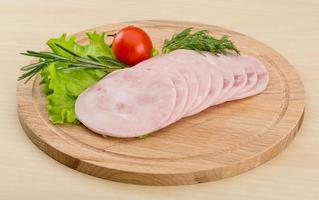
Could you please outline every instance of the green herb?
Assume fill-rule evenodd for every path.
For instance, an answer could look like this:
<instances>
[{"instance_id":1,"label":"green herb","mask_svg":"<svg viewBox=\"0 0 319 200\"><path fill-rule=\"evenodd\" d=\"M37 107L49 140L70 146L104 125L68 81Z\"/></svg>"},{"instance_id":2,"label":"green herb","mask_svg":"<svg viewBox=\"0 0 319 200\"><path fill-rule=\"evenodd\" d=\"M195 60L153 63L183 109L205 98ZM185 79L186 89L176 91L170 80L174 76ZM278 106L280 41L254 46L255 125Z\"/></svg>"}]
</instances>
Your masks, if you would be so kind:
<instances>
[{"instance_id":1,"label":"green herb","mask_svg":"<svg viewBox=\"0 0 319 200\"><path fill-rule=\"evenodd\" d=\"M95 57L91 55L87 55L87 57L82 57L70 50L57 43L54 44L66 53L72 56L71 58L60 55L56 53L48 52L41 52L27 51L26 53L22 53L23 55L40 58L39 62L27 65L20 69L25 72L17 79L19 80L26 79L25 83L29 81L32 77L44 68L54 62L59 62L60 64L64 63L69 65L66 67L60 68L57 70L66 70L71 71L69 70L88 69L101 69L106 72L110 72L116 69L127 67L127 65L116 60L111 57L107 56L101 56Z\"/></svg>"},{"instance_id":2,"label":"green herb","mask_svg":"<svg viewBox=\"0 0 319 200\"><path fill-rule=\"evenodd\" d=\"M139 139L143 139L149 136L149 134L146 134L138 136Z\"/></svg>"},{"instance_id":3,"label":"green herb","mask_svg":"<svg viewBox=\"0 0 319 200\"><path fill-rule=\"evenodd\" d=\"M222 36L219 40L208 33L210 32L206 30L202 30L192 33L192 28L187 28L182 31L173 35L171 39L167 39L164 41L164 45L162 49L162 53L168 53L175 50L180 49L188 49L198 51L200 52L205 51L210 52L214 54L219 54L217 53L225 54L229 52L235 52L236 54L240 54L239 50L238 50L234 44L227 36Z\"/></svg>"},{"instance_id":4,"label":"green herb","mask_svg":"<svg viewBox=\"0 0 319 200\"><path fill-rule=\"evenodd\" d=\"M152 57L156 57L155 56L159 55L159 51L155 48L153 48L152 51Z\"/></svg>"}]
</instances>

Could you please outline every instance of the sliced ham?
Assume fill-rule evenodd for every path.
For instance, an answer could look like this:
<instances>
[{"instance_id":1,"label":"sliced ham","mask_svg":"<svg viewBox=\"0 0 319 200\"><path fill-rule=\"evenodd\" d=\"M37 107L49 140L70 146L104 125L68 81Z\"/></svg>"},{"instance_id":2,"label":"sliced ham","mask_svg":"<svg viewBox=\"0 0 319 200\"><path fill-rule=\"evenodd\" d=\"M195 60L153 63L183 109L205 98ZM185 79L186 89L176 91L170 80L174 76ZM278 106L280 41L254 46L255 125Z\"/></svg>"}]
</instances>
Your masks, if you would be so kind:
<instances>
[{"instance_id":1,"label":"sliced ham","mask_svg":"<svg viewBox=\"0 0 319 200\"><path fill-rule=\"evenodd\" d=\"M182 113L185 108L188 99L189 93L188 85L185 77L173 66L171 66L173 62L167 62L167 58L166 60L165 57L161 56L157 56L156 58L150 59L147 60L138 64L138 65L134 66L134 68L142 68L146 70L151 71L165 70L168 76L172 81L175 87L176 93L176 100L174 109L171 115L168 119L162 126L163 127L164 127L178 120L182 117ZM159 63L161 67L158 67Z\"/></svg>"},{"instance_id":2,"label":"sliced ham","mask_svg":"<svg viewBox=\"0 0 319 200\"><path fill-rule=\"evenodd\" d=\"M178 68L181 69L188 67L188 68L192 73L196 75L199 85L197 97L196 97L194 102L189 102L189 104L186 108L184 114L187 116L198 106L205 100L209 93L211 88L211 76L209 72L209 63L202 59L199 53L196 52L191 50L179 49L181 50L176 50L171 53L170 53L168 57L171 58L172 62L179 66ZM190 90L190 94L192 92L191 88Z\"/></svg>"},{"instance_id":3,"label":"sliced ham","mask_svg":"<svg viewBox=\"0 0 319 200\"><path fill-rule=\"evenodd\" d=\"M216 56L211 54L212 53L205 52L202 54L204 59L208 62L215 68L220 72L223 78L223 83L222 90L216 99L212 100L212 103L209 105L214 105L223 100L230 89L231 90L233 86L235 81L233 72L230 69L223 66L219 64L216 58Z\"/></svg>"},{"instance_id":4,"label":"sliced ham","mask_svg":"<svg viewBox=\"0 0 319 200\"><path fill-rule=\"evenodd\" d=\"M261 93L267 86L269 80L268 73L264 65L255 58L250 56L240 55L220 55L216 56L209 53L200 53L189 50L177 50L170 53L152 58L144 61L131 68L124 69L113 72L91 87L85 90L78 98L75 105L75 111L78 118L84 125L93 131L100 134L116 137L135 137L150 133L167 126L182 118L194 115L211 106L219 104L227 101L240 99Z\"/></svg>"},{"instance_id":5,"label":"sliced ham","mask_svg":"<svg viewBox=\"0 0 319 200\"><path fill-rule=\"evenodd\" d=\"M190 116L196 114L209 107L213 104L221 93L223 89L224 83L224 79L223 75L218 69L215 65L211 65L209 69L208 68L208 73L210 73L211 77L211 84L209 92L207 96L198 106L194 108L189 112L185 114L185 117Z\"/></svg>"},{"instance_id":6,"label":"sliced ham","mask_svg":"<svg viewBox=\"0 0 319 200\"><path fill-rule=\"evenodd\" d=\"M243 57L248 60L249 60L251 64L255 69L257 73L257 83L251 89L240 94L234 97L233 100L240 99L255 95L265 90L268 84L269 80L268 72L264 65L258 60L254 57L245 55Z\"/></svg>"},{"instance_id":7,"label":"sliced ham","mask_svg":"<svg viewBox=\"0 0 319 200\"><path fill-rule=\"evenodd\" d=\"M162 127L164 127L178 120L182 117L183 110L184 110L186 105L189 93L187 83L184 77L177 72L179 71L172 70L168 70L166 71L170 71L170 77L175 87L176 93L176 97L175 106L171 115ZM173 75L172 73L173 71Z\"/></svg>"},{"instance_id":8,"label":"sliced ham","mask_svg":"<svg viewBox=\"0 0 319 200\"><path fill-rule=\"evenodd\" d=\"M220 99L212 104L212 105L216 105L224 102L227 101L234 96L242 91L246 85L247 81L247 75L246 71L244 67L240 61L240 56L236 56L232 55L228 56L222 55L217 55L219 56L215 56L215 61L216 65L220 65L220 67L229 68L227 69L231 70L234 76L234 83L231 89Z\"/></svg>"},{"instance_id":9,"label":"sliced ham","mask_svg":"<svg viewBox=\"0 0 319 200\"><path fill-rule=\"evenodd\" d=\"M236 96L239 96L248 92L257 84L257 72L256 65L254 62L254 60L250 59L252 57L242 56L237 56L238 59L236 59L237 65L241 66L245 69L247 76L247 81L245 87L244 87L230 98L227 101L235 100L239 98Z\"/></svg>"},{"instance_id":10,"label":"sliced ham","mask_svg":"<svg viewBox=\"0 0 319 200\"><path fill-rule=\"evenodd\" d=\"M84 125L93 131L101 134L116 137L137 137L157 130L165 123L170 116L174 108L176 100L176 92L174 84L165 71L158 71L154 72L141 69L126 69L116 73L115 75L111 74L103 79L93 86L84 91L77 99L75 106L75 111L78 118Z\"/></svg>"}]
</instances>

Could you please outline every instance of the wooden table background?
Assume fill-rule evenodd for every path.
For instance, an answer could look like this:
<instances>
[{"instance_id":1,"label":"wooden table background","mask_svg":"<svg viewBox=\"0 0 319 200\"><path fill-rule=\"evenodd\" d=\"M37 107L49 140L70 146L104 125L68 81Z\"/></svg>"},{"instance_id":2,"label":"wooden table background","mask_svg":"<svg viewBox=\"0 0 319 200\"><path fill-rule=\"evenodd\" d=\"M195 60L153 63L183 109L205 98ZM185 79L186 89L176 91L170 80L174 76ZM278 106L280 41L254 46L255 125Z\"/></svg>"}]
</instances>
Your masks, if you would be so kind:
<instances>
[{"instance_id":1,"label":"wooden table background","mask_svg":"<svg viewBox=\"0 0 319 200\"><path fill-rule=\"evenodd\" d=\"M99 199L128 199L132 200L153 199L191 199L228 199L232 200L265 199L291 200L296 199L319 199L319 63L319 0L230 0L226 1L204 0L161 0L153 1L141 0L127 1L85 0L81 1L61 0L48 1L38 0L0 0L0 58L1 64L0 81L0 118L1 122L0 157L0 199ZM57 36L64 32L72 33L103 24L145 19L168 19L201 22L220 26L238 31L253 37L271 46L287 58L297 69L304 83L306 94L306 110L304 122L299 134L286 150L272 160L261 166L246 173L220 181L188 186L160 187L140 186L113 182L89 176L68 168L52 159L35 147L24 133L19 124L16 111L16 78L20 74L19 67L29 62L29 58L17 54L26 50L40 50L45 48L45 43L48 38Z\"/></svg>"}]
</instances>

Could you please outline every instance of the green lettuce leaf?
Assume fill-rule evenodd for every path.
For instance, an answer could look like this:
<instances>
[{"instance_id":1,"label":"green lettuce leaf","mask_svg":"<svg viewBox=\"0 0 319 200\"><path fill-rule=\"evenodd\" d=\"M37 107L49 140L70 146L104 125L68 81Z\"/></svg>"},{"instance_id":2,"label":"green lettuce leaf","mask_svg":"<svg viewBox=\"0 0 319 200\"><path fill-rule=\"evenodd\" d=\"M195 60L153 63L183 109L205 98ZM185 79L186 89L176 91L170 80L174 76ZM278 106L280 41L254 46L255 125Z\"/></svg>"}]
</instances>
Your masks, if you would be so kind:
<instances>
[{"instance_id":1,"label":"green lettuce leaf","mask_svg":"<svg viewBox=\"0 0 319 200\"><path fill-rule=\"evenodd\" d=\"M109 56L114 57L112 51L112 50L109 45L104 42L105 33L90 32L86 33L86 34L89 39L89 44L87 45L81 45L76 42L76 40L75 36L71 36L69 39L65 33L61 37L48 40L47 44L51 49L54 53L71 58L73 56L69 54L64 51L55 45L55 43L56 43L70 50L80 56L85 56L89 55L97 57L97 56L101 56L105 55Z\"/></svg>"},{"instance_id":2,"label":"green lettuce leaf","mask_svg":"<svg viewBox=\"0 0 319 200\"><path fill-rule=\"evenodd\" d=\"M47 95L49 119L53 124L61 124L66 122L73 123L78 123L74 110L74 106L76 99L84 90L92 85L102 78L106 73L102 70L97 69L69 70L57 70L57 68L62 68L69 67L65 64L55 62L42 70L41 75L44 83L42 91ZM74 36L68 37L64 34L58 38L50 39L47 43L53 52L64 56L71 57L73 56L58 48L55 44L57 43L64 47L81 56L86 56L90 55L95 57L104 55L113 57L112 50L104 41L104 33L98 33L95 32L91 33L87 33L89 40L89 45L81 45L77 43Z\"/></svg>"},{"instance_id":3,"label":"green lettuce leaf","mask_svg":"<svg viewBox=\"0 0 319 200\"><path fill-rule=\"evenodd\" d=\"M77 97L81 94L81 92L92 85L99 80L104 76L104 72L95 69L91 70L75 70L67 72L61 72L56 70L56 66L59 63L52 63L47 67L48 81L47 92L49 119L54 123L62 123L66 122L73 123L78 123L75 113L74 109L74 105Z\"/></svg>"}]
</instances>

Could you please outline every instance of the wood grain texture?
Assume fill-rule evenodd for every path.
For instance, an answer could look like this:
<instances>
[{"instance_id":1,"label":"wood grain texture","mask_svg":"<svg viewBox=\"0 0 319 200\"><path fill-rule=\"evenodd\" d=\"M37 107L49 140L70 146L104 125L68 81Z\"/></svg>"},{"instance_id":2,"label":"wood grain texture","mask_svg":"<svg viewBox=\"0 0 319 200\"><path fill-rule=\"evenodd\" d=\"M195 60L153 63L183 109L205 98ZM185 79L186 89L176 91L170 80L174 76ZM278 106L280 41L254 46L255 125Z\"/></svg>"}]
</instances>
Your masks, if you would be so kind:
<instances>
[{"instance_id":1,"label":"wood grain texture","mask_svg":"<svg viewBox=\"0 0 319 200\"><path fill-rule=\"evenodd\" d=\"M177 185L201 183L233 176L253 168L271 159L285 148L294 137L298 130L302 121L304 106L304 94L303 85L293 66L277 52L258 41L239 33L218 27L195 23L171 21L138 21L101 26L90 30L115 32L125 25L136 25L141 27L149 33L156 47L160 48L164 39L169 37L175 32L191 26L197 29L208 29L215 35L228 35L234 41L243 54L253 55L262 61L270 73L270 82L266 90L261 95L212 107L199 114L182 120L143 139L128 139L104 138L91 132L83 126L66 125L54 126L47 121L46 101L40 91L37 78L27 84L19 83L18 88L18 110L20 121L24 129L33 142L43 151L60 162L76 170L95 176L121 182L151 185ZM84 32L76 34L78 40L83 43L88 42Z\"/></svg>"},{"instance_id":2,"label":"wood grain texture","mask_svg":"<svg viewBox=\"0 0 319 200\"><path fill-rule=\"evenodd\" d=\"M192 200L196 199L207 200L215 199L220 200L319 200L319 133L319 72L318 68L319 42L319 0L270 0L266 1L246 0L230 0L226 1L210 0L143 0L117 1L107 0L73 1L68 0L52 1L30 0L25 1L9 0L1 0L0 5L1 28L0 35L0 56L1 60L0 87L0 126L1 130L0 151L0 199L43 199L54 200L58 199L97 200L163 200ZM33 145L22 129L18 119L16 101L16 94L17 78L20 74L19 68L31 59L18 54L26 50L41 50L46 48L45 42L50 38L56 37L65 32L70 34L89 27L124 21L139 20L144 19L167 19L190 21L216 25L240 32L262 41L276 50L291 62L298 72L304 85L306 108L303 124L296 137L287 148L274 158L255 169L239 175L217 181L198 184L179 186L148 186L120 183L90 176L72 169L56 161Z\"/></svg>"}]
</instances>

